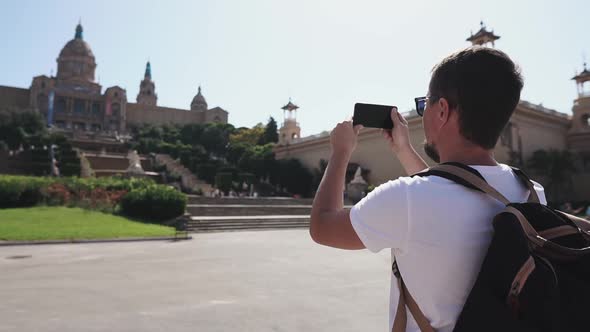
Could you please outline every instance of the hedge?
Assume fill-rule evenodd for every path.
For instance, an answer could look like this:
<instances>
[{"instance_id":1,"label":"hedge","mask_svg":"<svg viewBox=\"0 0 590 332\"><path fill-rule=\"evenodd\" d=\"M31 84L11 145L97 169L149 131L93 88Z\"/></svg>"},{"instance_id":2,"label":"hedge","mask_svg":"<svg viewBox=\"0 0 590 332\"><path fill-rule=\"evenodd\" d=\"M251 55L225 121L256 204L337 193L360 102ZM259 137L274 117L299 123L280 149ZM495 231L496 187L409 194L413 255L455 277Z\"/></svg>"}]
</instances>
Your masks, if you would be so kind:
<instances>
[{"instance_id":1,"label":"hedge","mask_svg":"<svg viewBox=\"0 0 590 332\"><path fill-rule=\"evenodd\" d=\"M114 177L92 178L64 177L60 178L44 177L0 175L0 208L28 207L41 204L54 205L66 205L114 212L117 206L121 206L120 212L129 216L147 220L158 221L168 220L183 214L187 203L186 196L169 186L155 184L153 180L142 178L128 178Z\"/></svg>"},{"instance_id":2,"label":"hedge","mask_svg":"<svg viewBox=\"0 0 590 332\"><path fill-rule=\"evenodd\" d=\"M0 208L24 207L33 206L41 203L43 199L42 190L51 184L50 178L40 177L10 176L0 176Z\"/></svg>"},{"instance_id":3,"label":"hedge","mask_svg":"<svg viewBox=\"0 0 590 332\"><path fill-rule=\"evenodd\" d=\"M123 191L127 192L132 190L146 187L155 183L149 179L110 177L98 178L60 177L62 178L25 176L0 175L0 208L25 207L48 203L53 198L48 196L48 188L60 185L65 190L69 192L73 198L91 193L99 188L105 191Z\"/></svg>"},{"instance_id":4,"label":"hedge","mask_svg":"<svg viewBox=\"0 0 590 332\"><path fill-rule=\"evenodd\" d=\"M160 221L168 220L179 216L183 214L185 210L187 202L186 196L175 189L171 187L159 185L151 185L144 188L131 191L124 196L121 202L121 209L122 213L128 216L149 220Z\"/></svg>"}]
</instances>

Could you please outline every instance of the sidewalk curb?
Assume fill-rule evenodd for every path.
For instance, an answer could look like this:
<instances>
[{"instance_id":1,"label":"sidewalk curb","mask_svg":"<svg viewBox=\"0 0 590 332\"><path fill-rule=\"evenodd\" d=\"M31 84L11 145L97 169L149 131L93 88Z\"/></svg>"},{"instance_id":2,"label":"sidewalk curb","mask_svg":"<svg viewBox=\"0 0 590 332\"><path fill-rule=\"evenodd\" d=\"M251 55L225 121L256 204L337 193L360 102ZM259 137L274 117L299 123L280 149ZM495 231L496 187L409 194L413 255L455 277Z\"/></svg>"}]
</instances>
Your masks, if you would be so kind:
<instances>
[{"instance_id":1,"label":"sidewalk curb","mask_svg":"<svg viewBox=\"0 0 590 332\"><path fill-rule=\"evenodd\" d=\"M101 239L83 240L84 239L75 240L77 239L69 240L56 240L34 241L0 241L0 247L5 246L15 246L36 245L59 244L78 244L101 243L133 242L150 241L173 241L192 240L192 236L182 237L178 237L171 236L167 237L159 237L137 238Z\"/></svg>"}]
</instances>

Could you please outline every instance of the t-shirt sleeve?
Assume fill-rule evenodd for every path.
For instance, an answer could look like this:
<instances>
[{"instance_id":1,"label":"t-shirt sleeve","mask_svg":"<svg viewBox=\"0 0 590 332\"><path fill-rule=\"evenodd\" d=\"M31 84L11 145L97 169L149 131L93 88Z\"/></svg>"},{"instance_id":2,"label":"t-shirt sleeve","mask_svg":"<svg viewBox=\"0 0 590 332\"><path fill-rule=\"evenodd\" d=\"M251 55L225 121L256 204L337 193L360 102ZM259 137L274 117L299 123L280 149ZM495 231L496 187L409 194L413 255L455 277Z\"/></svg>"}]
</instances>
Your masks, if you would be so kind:
<instances>
[{"instance_id":1,"label":"t-shirt sleeve","mask_svg":"<svg viewBox=\"0 0 590 332\"><path fill-rule=\"evenodd\" d=\"M350 217L352 225L357 234L367 249L375 253L380 251L385 248L404 249L408 227L407 185L399 179L397 180L388 182L376 188L352 208L350 212Z\"/></svg>"},{"instance_id":2,"label":"t-shirt sleeve","mask_svg":"<svg viewBox=\"0 0 590 332\"><path fill-rule=\"evenodd\" d=\"M544 205L547 205L547 202L544 190L544 188L542 185L535 181L532 181L534 186L534 188L538 195L540 203Z\"/></svg>"}]
</instances>

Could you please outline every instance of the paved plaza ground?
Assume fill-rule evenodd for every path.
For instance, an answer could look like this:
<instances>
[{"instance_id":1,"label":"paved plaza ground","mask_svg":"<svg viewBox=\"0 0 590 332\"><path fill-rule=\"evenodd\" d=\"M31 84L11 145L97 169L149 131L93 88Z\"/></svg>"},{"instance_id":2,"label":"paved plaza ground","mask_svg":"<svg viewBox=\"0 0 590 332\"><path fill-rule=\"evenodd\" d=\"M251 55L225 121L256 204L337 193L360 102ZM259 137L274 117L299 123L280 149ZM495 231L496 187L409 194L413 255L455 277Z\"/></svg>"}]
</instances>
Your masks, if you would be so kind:
<instances>
[{"instance_id":1,"label":"paved plaza ground","mask_svg":"<svg viewBox=\"0 0 590 332\"><path fill-rule=\"evenodd\" d=\"M366 250L346 251L319 246L312 241L307 230L270 231L194 234L190 241L48 245L0 247L0 331L258 331L386 331L388 322L389 266L390 259L387 250L375 255Z\"/></svg>"}]
</instances>

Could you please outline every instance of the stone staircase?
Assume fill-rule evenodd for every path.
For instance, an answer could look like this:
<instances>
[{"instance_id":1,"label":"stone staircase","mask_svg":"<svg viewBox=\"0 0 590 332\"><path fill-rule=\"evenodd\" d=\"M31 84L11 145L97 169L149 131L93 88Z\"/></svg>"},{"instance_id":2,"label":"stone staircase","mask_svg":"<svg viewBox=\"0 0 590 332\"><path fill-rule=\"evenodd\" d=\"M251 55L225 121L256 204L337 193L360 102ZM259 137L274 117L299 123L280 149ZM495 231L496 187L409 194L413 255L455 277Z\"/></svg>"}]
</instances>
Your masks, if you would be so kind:
<instances>
[{"instance_id":1,"label":"stone staircase","mask_svg":"<svg viewBox=\"0 0 590 332\"><path fill-rule=\"evenodd\" d=\"M101 152L82 150L78 149L78 154L81 161L81 169L83 177L88 177L92 175L98 177L118 175L122 175L126 174L129 167L129 160L127 154L123 153L100 151ZM144 171L149 172L153 170L151 160L145 156L140 156L140 162ZM152 175L157 176L157 174L150 174Z\"/></svg>"},{"instance_id":2,"label":"stone staircase","mask_svg":"<svg viewBox=\"0 0 590 332\"><path fill-rule=\"evenodd\" d=\"M312 199L276 198L219 198L196 196L189 195L189 200L186 211L190 215L185 226L189 232L209 232L255 230L309 228L309 217L311 210Z\"/></svg>"},{"instance_id":3,"label":"stone staircase","mask_svg":"<svg viewBox=\"0 0 590 332\"><path fill-rule=\"evenodd\" d=\"M212 186L197 178L190 170L185 167L177 160L173 159L170 155L164 154L156 154L155 157L156 164L165 165L168 172L179 175L181 179L181 184L184 190L189 190L194 192L196 190L200 190L204 193L210 192L213 190Z\"/></svg>"}]
</instances>

